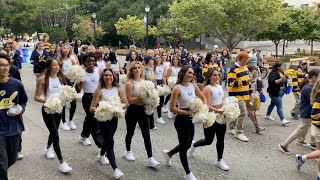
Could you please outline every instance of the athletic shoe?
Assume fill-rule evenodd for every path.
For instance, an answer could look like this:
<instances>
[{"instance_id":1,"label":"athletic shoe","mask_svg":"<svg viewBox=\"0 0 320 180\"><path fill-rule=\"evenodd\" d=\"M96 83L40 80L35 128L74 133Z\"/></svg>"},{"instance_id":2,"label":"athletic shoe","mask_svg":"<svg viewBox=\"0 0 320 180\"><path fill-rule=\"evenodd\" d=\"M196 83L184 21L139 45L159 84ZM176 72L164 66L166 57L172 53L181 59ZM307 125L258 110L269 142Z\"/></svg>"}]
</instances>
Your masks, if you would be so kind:
<instances>
[{"instance_id":1,"label":"athletic shoe","mask_svg":"<svg viewBox=\"0 0 320 180\"><path fill-rule=\"evenodd\" d=\"M130 151L124 151L126 152L122 155L129 161L135 161L135 157L134 157L132 152Z\"/></svg>"},{"instance_id":2,"label":"athletic shoe","mask_svg":"<svg viewBox=\"0 0 320 180\"><path fill-rule=\"evenodd\" d=\"M66 131L70 131L70 128L67 122L66 122L62 124L61 123L61 128Z\"/></svg>"},{"instance_id":3,"label":"athletic shoe","mask_svg":"<svg viewBox=\"0 0 320 180\"><path fill-rule=\"evenodd\" d=\"M100 161L103 165L107 165L110 164L109 160L108 159L105 155L101 156L100 153L97 155L97 161Z\"/></svg>"},{"instance_id":4,"label":"athletic shoe","mask_svg":"<svg viewBox=\"0 0 320 180\"><path fill-rule=\"evenodd\" d=\"M297 170L300 170L301 166L305 163L304 162L302 158L302 155L298 154L296 154Z\"/></svg>"},{"instance_id":5,"label":"athletic shoe","mask_svg":"<svg viewBox=\"0 0 320 180\"><path fill-rule=\"evenodd\" d=\"M73 169L67 164L69 163L63 162L61 165L60 163L59 170L60 171L63 173L67 173L71 171Z\"/></svg>"},{"instance_id":6,"label":"athletic shoe","mask_svg":"<svg viewBox=\"0 0 320 180\"><path fill-rule=\"evenodd\" d=\"M310 145L308 144L307 143L303 141L304 142L297 141L297 143L295 144L306 147Z\"/></svg>"},{"instance_id":7,"label":"athletic shoe","mask_svg":"<svg viewBox=\"0 0 320 180\"><path fill-rule=\"evenodd\" d=\"M68 123L70 129L72 130L76 130L76 126L73 120Z\"/></svg>"},{"instance_id":8,"label":"athletic shoe","mask_svg":"<svg viewBox=\"0 0 320 180\"><path fill-rule=\"evenodd\" d=\"M168 112L168 110L166 106L164 105L161 109L162 112L164 113Z\"/></svg>"},{"instance_id":9,"label":"athletic shoe","mask_svg":"<svg viewBox=\"0 0 320 180\"><path fill-rule=\"evenodd\" d=\"M155 167L159 165L160 163L156 161L153 157L149 157L151 158L148 158L148 167Z\"/></svg>"},{"instance_id":10,"label":"athletic shoe","mask_svg":"<svg viewBox=\"0 0 320 180\"><path fill-rule=\"evenodd\" d=\"M51 148L47 148L49 149L45 148L44 151L44 153L48 159L54 159L55 156Z\"/></svg>"},{"instance_id":11,"label":"athletic shoe","mask_svg":"<svg viewBox=\"0 0 320 180\"><path fill-rule=\"evenodd\" d=\"M164 150L162 151L164 156L165 160L167 166L172 166L171 159L171 158L168 154L169 150Z\"/></svg>"},{"instance_id":12,"label":"athletic shoe","mask_svg":"<svg viewBox=\"0 0 320 180\"><path fill-rule=\"evenodd\" d=\"M232 129L228 130L228 133L234 135L236 134L235 129Z\"/></svg>"},{"instance_id":13,"label":"athletic shoe","mask_svg":"<svg viewBox=\"0 0 320 180\"><path fill-rule=\"evenodd\" d=\"M265 116L265 119L273 121L275 121L275 120L272 116L268 115L270 116Z\"/></svg>"},{"instance_id":14,"label":"athletic shoe","mask_svg":"<svg viewBox=\"0 0 320 180\"><path fill-rule=\"evenodd\" d=\"M285 154L290 155L291 153L288 149L280 144L278 144L278 146L279 150Z\"/></svg>"},{"instance_id":15,"label":"athletic shoe","mask_svg":"<svg viewBox=\"0 0 320 180\"><path fill-rule=\"evenodd\" d=\"M91 144L90 140L88 138L84 137L81 137L80 135L79 140L82 144L86 146L90 146Z\"/></svg>"},{"instance_id":16,"label":"athletic shoe","mask_svg":"<svg viewBox=\"0 0 320 180\"><path fill-rule=\"evenodd\" d=\"M153 130L157 130L157 127L155 126L151 129Z\"/></svg>"},{"instance_id":17,"label":"athletic shoe","mask_svg":"<svg viewBox=\"0 0 320 180\"><path fill-rule=\"evenodd\" d=\"M250 140L242 133L237 133L233 136L236 136L234 137L244 142L248 142Z\"/></svg>"},{"instance_id":18,"label":"athletic shoe","mask_svg":"<svg viewBox=\"0 0 320 180\"><path fill-rule=\"evenodd\" d=\"M196 148L193 146L194 144L193 142L192 144L188 151L190 157L194 157L194 152Z\"/></svg>"},{"instance_id":19,"label":"athletic shoe","mask_svg":"<svg viewBox=\"0 0 320 180\"><path fill-rule=\"evenodd\" d=\"M197 180L197 179L193 174L191 171L188 175L185 175L184 179L187 180Z\"/></svg>"},{"instance_id":20,"label":"athletic shoe","mask_svg":"<svg viewBox=\"0 0 320 180\"><path fill-rule=\"evenodd\" d=\"M24 156L23 155L21 152L18 152L17 159L19 160L23 159Z\"/></svg>"},{"instance_id":21,"label":"athletic shoe","mask_svg":"<svg viewBox=\"0 0 320 180\"><path fill-rule=\"evenodd\" d=\"M290 121L285 119L282 119L281 123L282 121L282 125L284 125L290 123Z\"/></svg>"},{"instance_id":22,"label":"athletic shoe","mask_svg":"<svg viewBox=\"0 0 320 180\"><path fill-rule=\"evenodd\" d=\"M318 150L317 149L315 144L309 144L310 149L314 150Z\"/></svg>"},{"instance_id":23,"label":"athletic shoe","mask_svg":"<svg viewBox=\"0 0 320 180\"><path fill-rule=\"evenodd\" d=\"M221 159L221 160L216 162L216 166L225 171L228 171L229 169L229 167L228 167L223 159Z\"/></svg>"},{"instance_id":24,"label":"athletic shoe","mask_svg":"<svg viewBox=\"0 0 320 180\"><path fill-rule=\"evenodd\" d=\"M173 113L170 111L168 111L168 118L172 119L174 117L174 113Z\"/></svg>"},{"instance_id":25,"label":"athletic shoe","mask_svg":"<svg viewBox=\"0 0 320 180\"><path fill-rule=\"evenodd\" d=\"M115 169L113 173L113 177L116 179L118 179L123 176L124 176L124 172L123 174L118 168L116 169Z\"/></svg>"},{"instance_id":26,"label":"athletic shoe","mask_svg":"<svg viewBox=\"0 0 320 180\"><path fill-rule=\"evenodd\" d=\"M160 124L165 124L166 123L163 119L162 117L159 118L155 121L158 122Z\"/></svg>"}]
</instances>

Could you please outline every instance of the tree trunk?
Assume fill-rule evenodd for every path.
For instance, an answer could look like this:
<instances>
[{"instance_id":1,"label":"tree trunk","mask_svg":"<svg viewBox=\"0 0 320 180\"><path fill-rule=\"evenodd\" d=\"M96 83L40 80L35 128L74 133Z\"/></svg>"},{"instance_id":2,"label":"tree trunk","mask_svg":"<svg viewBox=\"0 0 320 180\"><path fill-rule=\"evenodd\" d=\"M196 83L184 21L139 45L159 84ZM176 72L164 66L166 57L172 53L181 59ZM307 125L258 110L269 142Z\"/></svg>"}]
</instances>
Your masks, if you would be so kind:
<instances>
[{"instance_id":1,"label":"tree trunk","mask_svg":"<svg viewBox=\"0 0 320 180\"><path fill-rule=\"evenodd\" d=\"M286 40L283 40L283 44L282 55L286 54L285 53L285 48Z\"/></svg>"},{"instance_id":2,"label":"tree trunk","mask_svg":"<svg viewBox=\"0 0 320 180\"><path fill-rule=\"evenodd\" d=\"M311 40L311 54L313 54L313 40Z\"/></svg>"},{"instance_id":3,"label":"tree trunk","mask_svg":"<svg viewBox=\"0 0 320 180\"><path fill-rule=\"evenodd\" d=\"M278 58L278 49L279 41L275 42L274 42L276 49L276 58Z\"/></svg>"}]
</instances>

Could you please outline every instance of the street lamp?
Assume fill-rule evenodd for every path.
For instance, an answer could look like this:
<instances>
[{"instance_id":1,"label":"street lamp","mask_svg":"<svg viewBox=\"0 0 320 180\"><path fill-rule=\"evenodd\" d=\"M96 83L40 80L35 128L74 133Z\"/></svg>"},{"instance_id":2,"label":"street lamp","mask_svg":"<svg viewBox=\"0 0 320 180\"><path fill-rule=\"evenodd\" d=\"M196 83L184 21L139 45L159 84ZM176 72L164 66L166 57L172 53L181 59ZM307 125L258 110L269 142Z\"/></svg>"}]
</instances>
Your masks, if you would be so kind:
<instances>
[{"instance_id":1,"label":"street lamp","mask_svg":"<svg viewBox=\"0 0 320 180\"><path fill-rule=\"evenodd\" d=\"M148 14L150 10L150 6L148 5L145 6L146 18L146 49L148 49Z\"/></svg>"},{"instance_id":2,"label":"street lamp","mask_svg":"<svg viewBox=\"0 0 320 180\"><path fill-rule=\"evenodd\" d=\"M94 30L93 28L94 32L94 35L93 44L95 47L96 43L95 45L96 41L95 43L96 39L96 14L97 13L93 12L91 18L92 16L92 19L94 27L93 26Z\"/></svg>"},{"instance_id":3,"label":"street lamp","mask_svg":"<svg viewBox=\"0 0 320 180\"><path fill-rule=\"evenodd\" d=\"M174 54L176 54L176 36L179 32L177 27L175 27L173 31L174 39Z\"/></svg>"}]
</instances>

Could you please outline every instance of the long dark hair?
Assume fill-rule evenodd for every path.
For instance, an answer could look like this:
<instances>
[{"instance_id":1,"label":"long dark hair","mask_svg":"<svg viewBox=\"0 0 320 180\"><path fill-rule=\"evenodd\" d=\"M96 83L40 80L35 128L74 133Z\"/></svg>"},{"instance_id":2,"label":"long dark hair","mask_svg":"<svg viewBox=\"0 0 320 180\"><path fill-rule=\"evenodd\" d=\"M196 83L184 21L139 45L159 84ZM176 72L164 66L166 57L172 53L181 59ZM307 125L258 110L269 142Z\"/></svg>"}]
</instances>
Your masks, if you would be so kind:
<instances>
[{"instance_id":1,"label":"long dark hair","mask_svg":"<svg viewBox=\"0 0 320 180\"><path fill-rule=\"evenodd\" d=\"M59 60L58 59L52 59L54 58L46 60L46 65L45 63L46 68L44 72L45 78L44 91L44 95L47 95L48 85L49 87L49 81L51 66L52 62L55 60L59 63ZM61 71L60 69L57 75L61 84L66 85L67 83L65 77Z\"/></svg>"},{"instance_id":2,"label":"long dark hair","mask_svg":"<svg viewBox=\"0 0 320 180\"><path fill-rule=\"evenodd\" d=\"M138 53L136 52L130 52L130 56L129 60L130 62L135 61L133 60L139 61ZM135 53L136 55L136 59L132 59L132 53Z\"/></svg>"},{"instance_id":3,"label":"long dark hair","mask_svg":"<svg viewBox=\"0 0 320 180\"><path fill-rule=\"evenodd\" d=\"M180 69L180 70L178 74L178 76L176 84L181 84L183 80L183 78L190 67L192 70L192 66L190 65L186 65L184 66Z\"/></svg>"},{"instance_id":4,"label":"long dark hair","mask_svg":"<svg viewBox=\"0 0 320 180\"><path fill-rule=\"evenodd\" d=\"M303 82L299 85L299 88L302 89L305 85L309 83L309 79L315 76L319 76L320 72L320 69L318 68L310 70L308 74L308 78L304 78Z\"/></svg>"},{"instance_id":5,"label":"long dark hair","mask_svg":"<svg viewBox=\"0 0 320 180\"><path fill-rule=\"evenodd\" d=\"M171 66L175 66L174 65L173 61L175 57L176 58L178 59L178 66L181 67L182 65L181 61L181 57L177 55L173 55L171 61Z\"/></svg>"},{"instance_id":6,"label":"long dark hair","mask_svg":"<svg viewBox=\"0 0 320 180\"><path fill-rule=\"evenodd\" d=\"M213 72L216 71L219 73L219 77L221 78L222 74L218 69L219 68L210 68L206 74L206 76L204 82L204 87L210 84L210 78Z\"/></svg>"},{"instance_id":7,"label":"long dark hair","mask_svg":"<svg viewBox=\"0 0 320 180\"><path fill-rule=\"evenodd\" d=\"M114 52L110 51L108 60L110 60L111 64L116 64L118 61L116 57L116 54Z\"/></svg>"},{"instance_id":8,"label":"long dark hair","mask_svg":"<svg viewBox=\"0 0 320 180\"><path fill-rule=\"evenodd\" d=\"M106 71L110 71L112 73L113 79L112 86L115 87L119 87L118 80L117 76L116 76L112 70L113 69L106 68L108 69L105 69L101 72L99 80L98 89L106 88L106 85L104 81L104 76L106 72Z\"/></svg>"},{"instance_id":9,"label":"long dark hair","mask_svg":"<svg viewBox=\"0 0 320 180\"><path fill-rule=\"evenodd\" d=\"M208 64L209 64L211 58L214 53L210 52L208 52L205 58L205 62L203 63Z\"/></svg>"},{"instance_id":10,"label":"long dark hair","mask_svg":"<svg viewBox=\"0 0 320 180\"><path fill-rule=\"evenodd\" d=\"M273 73L274 72L279 70L277 69L282 66L282 63L278 62L274 64L272 68Z\"/></svg>"}]
</instances>

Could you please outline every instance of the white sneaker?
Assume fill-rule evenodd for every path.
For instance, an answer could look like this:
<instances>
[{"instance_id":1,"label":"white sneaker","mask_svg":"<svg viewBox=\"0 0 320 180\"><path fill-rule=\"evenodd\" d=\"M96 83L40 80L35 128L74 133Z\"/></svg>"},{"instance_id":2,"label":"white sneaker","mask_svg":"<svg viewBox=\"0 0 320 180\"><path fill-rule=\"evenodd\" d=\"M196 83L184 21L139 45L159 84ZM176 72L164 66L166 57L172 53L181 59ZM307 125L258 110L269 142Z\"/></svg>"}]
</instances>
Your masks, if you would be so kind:
<instances>
[{"instance_id":1,"label":"white sneaker","mask_svg":"<svg viewBox=\"0 0 320 180\"><path fill-rule=\"evenodd\" d=\"M236 133L234 136L238 139L244 142L248 142L250 140L242 133Z\"/></svg>"},{"instance_id":2,"label":"white sneaker","mask_svg":"<svg viewBox=\"0 0 320 180\"><path fill-rule=\"evenodd\" d=\"M18 152L17 159L19 160L23 159L24 156L23 155L21 152Z\"/></svg>"},{"instance_id":3,"label":"white sneaker","mask_svg":"<svg viewBox=\"0 0 320 180\"><path fill-rule=\"evenodd\" d=\"M221 160L216 162L216 166L225 171L228 171L229 169L229 167L228 167L223 159L221 159Z\"/></svg>"},{"instance_id":4,"label":"white sneaker","mask_svg":"<svg viewBox=\"0 0 320 180\"><path fill-rule=\"evenodd\" d=\"M235 129L232 129L228 130L228 133L234 135L236 134Z\"/></svg>"},{"instance_id":5,"label":"white sneaker","mask_svg":"<svg viewBox=\"0 0 320 180\"><path fill-rule=\"evenodd\" d=\"M124 151L126 152L122 155L129 161L135 161L135 157L134 157L132 152L130 151Z\"/></svg>"},{"instance_id":6,"label":"white sneaker","mask_svg":"<svg viewBox=\"0 0 320 180\"><path fill-rule=\"evenodd\" d=\"M72 130L76 130L76 126L73 120L68 123L70 129Z\"/></svg>"},{"instance_id":7,"label":"white sneaker","mask_svg":"<svg viewBox=\"0 0 320 180\"><path fill-rule=\"evenodd\" d=\"M63 173L67 173L71 171L73 169L67 164L69 163L63 162L61 165L60 163L59 170L60 171Z\"/></svg>"},{"instance_id":8,"label":"white sneaker","mask_svg":"<svg viewBox=\"0 0 320 180\"><path fill-rule=\"evenodd\" d=\"M170 111L168 111L168 118L172 119L174 117L174 113L173 113Z\"/></svg>"},{"instance_id":9,"label":"white sneaker","mask_svg":"<svg viewBox=\"0 0 320 180\"><path fill-rule=\"evenodd\" d=\"M167 166L172 166L171 159L171 158L168 154L169 150L164 150L162 151L164 156L165 160Z\"/></svg>"},{"instance_id":10,"label":"white sneaker","mask_svg":"<svg viewBox=\"0 0 320 180\"><path fill-rule=\"evenodd\" d=\"M281 123L282 121L282 125L284 125L290 123L290 121L285 119L282 119Z\"/></svg>"},{"instance_id":11,"label":"white sneaker","mask_svg":"<svg viewBox=\"0 0 320 180\"><path fill-rule=\"evenodd\" d=\"M101 156L100 153L97 155L97 161L100 161L103 165L107 165L110 164L109 160L108 159L105 155Z\"/></svg>"},{"instance_id":12,"label":"white sneaker","mask_svg":"<svg viewBox=\"0 0 320 180\"><path fill-rule=\"evenodd\" d=\"M160 163L156 161L153 157L149 157L151 158L148 158L148 167L155 167L159 165Z\"/></svg>"},{"instance_id":13,"label":"white sneaker","mask_svg":"<svg viewBox=\"0 0 320 180\"><path fill-rule=\"evenodd\" d=\"M55 156L51 148L47 148L49 149L45 148L44 151L44 153L48 159L54 159Z\"/></svg>"},{"instance_id":14,"label":"white sneaker","mask_svg":"<svg viewBox=\"0 0 320 180\"><path fill-rule=\"evenodd\" d=\"M164 113L168 112L168 110L166 106L163 106L161 109L162 112Z\"/></svg>"},{"instance_id":15,"label":"white sneaker","mask_svg":"<svg viewBox=\"0 0 320 180\"><path fill-rule=\"evenodd\" d=\"M192 144L188 151L190 157L194 157L194 155L193 155L196 148L192 145L195 143L192 143Z\"/></svg>"},{"instance_id":16,"label":"white sneaker","mask_svg":"<svg viewBox=\"0 0 320 180\"><path fill-rule=\"evenodd\" d=\"M118 179L123 176L124 176L124 172L123 174L118 168L116 169L115 169L113 173L113 177L116 179Z\"/></svg>"},{"instance_id":17,"label":"white sneaker","mask_svg":"<svg viewBox=\"0 0 320 180\"><path fill-rule=\"evenodd\" d=\"M61 128L66 131L70 131L70 128L67 122L66 122L62 124L61 123Z\"/></svg>"},{"instance_id":18,"label":"white sneaker","mask_svg":"<svg viewBox=\"0 0 320 180\"><path fill-rule=\"evenodd\" d=\"M152 130L157 130L157 127L155 125L153 129L152 127Z\"/></svg>"},{"instance_id":19,"label":"white sneaker","mask_svg":"<svg viewBox=\"0 0 320 180\"><path fill-rule=\"evenodd\" d=\"M165 124L166 123L163 119L162 117L159 118L155 121L158 122L160 124Z\"/></svg>"},{"instance_id":20,"label":"white sneaker","mask_svg":"<svg viewBox=\"0 0 320 180\"><path fill-rule=\"evenodd\" d=\"M79 140L82 144L86 146L90 146L91 144L90 140L88 138L82 137L80 135Z\"/></svg>"},{"instance_id":21,"label":"white sneaker","mask_svg":"<svg viewBox=\"0 0 320 180\"><path fill-rule=\"evenodd\" d=\"M270 116L264 116L266 117L264 118L272 121L276 121L275 120L272 116L268 115Z\"/></svg>"},{"instance_id":22,"label":"white sneaker","mask_svg":"<svg viewBox=\"0 0 320 180\"><path fill-rule=\"evenodd\" d=\"M184 179L187 180L197 180L197 179L193 174L191 171L188 175L185 175Z\"/></svg>"}]
</instances>

